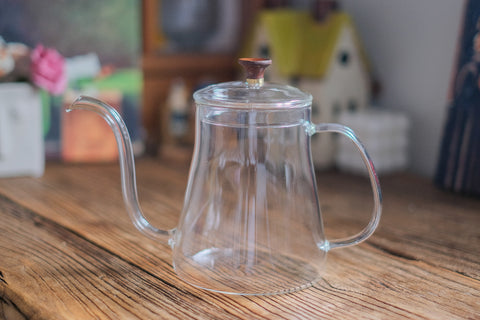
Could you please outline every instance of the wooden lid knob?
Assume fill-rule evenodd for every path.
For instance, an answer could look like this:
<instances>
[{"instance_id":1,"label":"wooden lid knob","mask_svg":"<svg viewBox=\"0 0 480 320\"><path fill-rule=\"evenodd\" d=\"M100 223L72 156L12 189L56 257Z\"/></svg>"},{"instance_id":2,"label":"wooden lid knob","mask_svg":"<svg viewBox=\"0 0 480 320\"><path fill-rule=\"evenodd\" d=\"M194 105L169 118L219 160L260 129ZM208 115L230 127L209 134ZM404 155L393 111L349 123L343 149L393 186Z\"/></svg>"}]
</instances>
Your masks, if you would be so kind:
<instances>
[{"instance_id":1,"label":"wooden lid knob","mask_svg":"<svg viewBox=\"0 0 480 320\"><path fill-rule=\"evenodd\" d=\"M247 74L247 82L253 80L263 83L265 69L273 62L269 59L257 58L240 58L238 62L244 67Z\"/></svg>"}]
</instances>

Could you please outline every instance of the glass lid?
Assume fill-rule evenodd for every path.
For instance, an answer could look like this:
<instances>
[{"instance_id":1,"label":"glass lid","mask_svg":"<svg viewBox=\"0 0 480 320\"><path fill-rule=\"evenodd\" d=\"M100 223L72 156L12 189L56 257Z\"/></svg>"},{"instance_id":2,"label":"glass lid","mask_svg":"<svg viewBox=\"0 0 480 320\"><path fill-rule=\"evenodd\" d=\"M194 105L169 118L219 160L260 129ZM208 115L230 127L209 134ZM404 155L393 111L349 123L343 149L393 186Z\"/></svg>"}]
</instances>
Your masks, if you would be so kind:
<instances>
[{"instance_id":1,"label":"glass lid","mask_svg":"<svg viewBox=\"0 0 480 320\"><path fill-rule=\"evenodd\" d=\"M265 83L263 79L265 68L271 64L271 60L250 58L239 59L240 64L245 67L247 74L247 79L243 82L241 81L227 82L209 86L194 93L194 99L197 104L203 104L236 108L244 108L251 109L255 108L264 109L295 108L302 108L310 105L312 101L312 96L292 86L269 83Z\"/></svg>"}]
</instances>

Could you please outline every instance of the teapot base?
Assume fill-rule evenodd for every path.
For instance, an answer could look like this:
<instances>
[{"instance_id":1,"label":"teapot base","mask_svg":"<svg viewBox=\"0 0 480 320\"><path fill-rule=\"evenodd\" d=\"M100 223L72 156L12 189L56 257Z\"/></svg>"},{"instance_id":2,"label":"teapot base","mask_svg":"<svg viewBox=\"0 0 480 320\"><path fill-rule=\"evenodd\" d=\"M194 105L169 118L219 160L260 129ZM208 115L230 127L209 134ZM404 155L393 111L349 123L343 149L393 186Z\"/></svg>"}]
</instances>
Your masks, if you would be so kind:
<instances>
[{"instance_id":1,"label":"teapot base","mask_svg":"<svg viewBox=\"0 0 480 320\"><path fill-rule=\"evenodd\" d=\"M191 256L185 256L174 261L174 268L179 277L191 285L202 289L225 294L244 295L271 295L295 292L311 286L320 279L326 255L320 251L317 258L311 261L306 261L298 257L276 253L266 250L236 250L229 248L207 248Z\"/></svg>"}]
</instances>

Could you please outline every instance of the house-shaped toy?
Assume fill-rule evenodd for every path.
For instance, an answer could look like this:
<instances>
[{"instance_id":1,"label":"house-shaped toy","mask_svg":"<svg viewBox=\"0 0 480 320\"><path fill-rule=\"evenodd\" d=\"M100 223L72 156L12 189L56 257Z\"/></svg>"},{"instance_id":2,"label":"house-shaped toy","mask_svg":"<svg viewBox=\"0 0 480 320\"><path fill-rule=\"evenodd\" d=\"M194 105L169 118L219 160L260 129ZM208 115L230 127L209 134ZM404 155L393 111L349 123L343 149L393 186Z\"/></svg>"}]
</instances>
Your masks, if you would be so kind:
<instances>
[{"instance_id":1,"label":"house-shaped toy","mask_svg":"<svg viewBox=\"0 0 480 320\"><path fill-rule=\"evenodd\" d=\"M350 16L344 12L334 9L318 21L311 12L285 9L263 10L259 13L252 37L247 46L247 54L251 56L266 57L273 59L273 64L267 69L266 77L268 81L294 85L304 91L311 93L313 97L312 114L312 122L316 123L325 122L336 122L339 114L344 111L351 111L365 109L370 102L371 84L368 63L352 20ZM317 168L324 168L332 165L335 157L335 134L324 134L312 136L312 152L314 162Z\"/></svg>"}]
</instances>

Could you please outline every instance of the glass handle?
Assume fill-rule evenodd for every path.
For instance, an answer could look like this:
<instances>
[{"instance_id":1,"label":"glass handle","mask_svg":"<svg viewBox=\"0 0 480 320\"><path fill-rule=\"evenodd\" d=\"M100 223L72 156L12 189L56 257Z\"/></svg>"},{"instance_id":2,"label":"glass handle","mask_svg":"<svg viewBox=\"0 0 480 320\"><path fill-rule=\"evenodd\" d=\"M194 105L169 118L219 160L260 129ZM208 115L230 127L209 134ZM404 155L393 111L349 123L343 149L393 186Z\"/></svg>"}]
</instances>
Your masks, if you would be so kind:
<instances>
[{"instance_id":1,"label":"glass handle","mask_svg":"<svg viewBox=\"0 0 480 320\"><path fill-rule=\"evenodd\" d=\"M379 182L373 163L364 147L355 134L353 130L343 125L330 123L319 124L313 125L315 124L308 123L306 127L307 129L307 134L312 135L316 133L330 132L342 134L350 139L357 148L361 155L369 174L370 181L373 194L374 205L371 219L368 225L359 233L350 237L334 240L328 242L328 249L332 249L350 246L357 244L365 240L374 232L378 225L380 220L382 208L382 196Z\"/></svg>"},{"instance_id":2,"label":"glass handle","mask_svg":"<svg viewBox=\"0 0 480 320\"><path fill-rule=\"evenodd\" d=\"M75 100L71 106L66 109L67 112L78 109L92 111L100 115L110 126L115 136L119 152L119 156L121 179L122 191L125 207L135 227L144 234L151 238L162 242L171 244L175 229L165 230L158 229L150 224L145 217L141 209L139 204L136 183L135 167L133 150L131 140L126 126L120 115L114 108L99 100L90 97L82 96Z\"/></svg>"}]
</instances>

